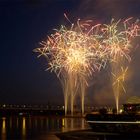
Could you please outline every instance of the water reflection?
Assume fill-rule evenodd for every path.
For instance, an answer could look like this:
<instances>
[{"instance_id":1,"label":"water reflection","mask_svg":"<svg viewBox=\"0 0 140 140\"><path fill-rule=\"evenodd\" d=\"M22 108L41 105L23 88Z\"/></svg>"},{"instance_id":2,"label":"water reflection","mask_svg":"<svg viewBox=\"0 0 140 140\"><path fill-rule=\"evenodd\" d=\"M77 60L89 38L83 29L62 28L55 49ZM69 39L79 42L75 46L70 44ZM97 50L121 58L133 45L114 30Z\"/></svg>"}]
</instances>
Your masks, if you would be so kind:
<instances>
[{"instance_id":1,"label":"water reflection","mask_svg":"<svg viewBox=\"0 0 140 140\"><path fill-rule=\"evenodd\" d=\"M23 116L14 117L16 116L12 117L1 117L0 120L0 128L1 132L0 137L1 140L12 139L26 140L29 139L36 140L40 138L40 137L44 137L44 139L49 137L54 139L54 135L52 135L52 133L57 132L65 132L78 129L85 129L87 128L87 124L85 122L84 118L72 118L58 117L54 117L32 116L25 117ZM48 138L47 140L49 140Z\"/></svg>"},{"instance_id":2,"label":"water reflection","mask_svg":"<svg viewBox=\"0 0 140 140\"><path fill-rule=\"evenodd\" d=\"M79 118L81 119L77 118L63 118L62 121L62 132L64 132L76 130L83 129L87 129L88 127L87 123L86 123L84 118Z\"/></svg>"},{"instance_id":3,"label":"water reflection","mask_svg":"<svg viewBox=\"0 0 140 140\"><path fill-rule=\"evenodd\" d=\"M25 140L26 136L26 120L24 116L22 119L22 140Z\"/></svg>"},{"instance_id":4,"label":"water reflection","mask_svg":"<svg viewBox=\"0 0 140 140\"><path fill-rule=\"evenodd\" d=\"M10 118L10 130L12 127L12 118Z\"/></svg>"},{"instance_id":5,"label":"water reflection","mask_svg":"<svg viewBox=\"0 0 140 140\"><path fill-rule=\"evenodd\" d=\"M16 126L18 129L19 122L19 118L17 118L16 121Z\"/></svg>"},{"instance_id":6,"label":"water reflection","mask_svg":"<svg viewBox=\"0 0 140 140\"><path fill-rule=\"evenodd\" d=\"M6 118L4 116L2 119L2 128L1 131L2 129L1 134L2 132L1 137L2 140L6 140Z\"/></svg>"}]
</instances>

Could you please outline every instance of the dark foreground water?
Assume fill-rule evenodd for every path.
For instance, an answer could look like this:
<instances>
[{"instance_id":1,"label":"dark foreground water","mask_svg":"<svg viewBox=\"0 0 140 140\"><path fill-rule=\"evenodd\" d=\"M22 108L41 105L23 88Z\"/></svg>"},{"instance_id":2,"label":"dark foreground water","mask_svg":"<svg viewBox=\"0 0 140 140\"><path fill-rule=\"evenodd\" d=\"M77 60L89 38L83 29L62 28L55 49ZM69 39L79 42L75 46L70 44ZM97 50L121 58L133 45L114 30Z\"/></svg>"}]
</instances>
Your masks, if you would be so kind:
<instances>
[{"instance_id":1,"label":"dark foreground water","mask_svg":"<svg viewBox=\"0 0 140 140\"><path fill-rule=\"evenodd\" d=\"M36 116L26 117L20 116L18 117L0 117L0 140L59 140L54 134L57 132L65 132L75 130L87 129L88 127L87 123L86 123L84 118L74 118L56 117Z\"/></svg>"}]
</instances>

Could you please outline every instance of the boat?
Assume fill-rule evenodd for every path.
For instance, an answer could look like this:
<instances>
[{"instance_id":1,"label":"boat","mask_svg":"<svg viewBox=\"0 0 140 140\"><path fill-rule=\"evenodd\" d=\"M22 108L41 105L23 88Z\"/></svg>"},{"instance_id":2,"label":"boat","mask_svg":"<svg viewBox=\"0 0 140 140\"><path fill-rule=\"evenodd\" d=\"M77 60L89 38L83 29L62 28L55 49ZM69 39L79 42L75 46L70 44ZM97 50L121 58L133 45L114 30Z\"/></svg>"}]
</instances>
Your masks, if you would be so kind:
<instances>
[{"instance_id":1,"label":"boat","mask_svg":"<svg viewBox=\"0 0 140 140\"><path fill-rule=\"evenodd\" d=\"M120 133L140 133L140 115L134 114L94 114L90 113L92 114L87 114L85 118L87 122L90 126L94 132L108 132L115 133L113 132Z\"/></svg>"}]
</instances>

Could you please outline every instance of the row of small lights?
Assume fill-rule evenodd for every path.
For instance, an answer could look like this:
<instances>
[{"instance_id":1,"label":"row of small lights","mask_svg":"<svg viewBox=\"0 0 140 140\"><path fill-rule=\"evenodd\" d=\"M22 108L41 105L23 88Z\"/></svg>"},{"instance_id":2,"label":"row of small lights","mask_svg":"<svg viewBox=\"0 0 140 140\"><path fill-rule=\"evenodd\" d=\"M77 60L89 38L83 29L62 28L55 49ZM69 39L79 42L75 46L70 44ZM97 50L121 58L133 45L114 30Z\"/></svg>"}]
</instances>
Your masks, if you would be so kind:
<instances>
[{"instance_id":1,"label":"row of small lights","mask_svg":"<svg viewBox=\"0 0 140 140\"><path fill-rule=\"evenodd\" d=\"M45 106L41 105L32 105L34 106L28 105L14 105L2 104L1 106L0 104L0 108L12 107L10 108L14 107L12 108L16 107L17 108L21 107L26 108L26 107L29 108L35 107L36 109L38 107L43 108L43 107L48 109L50 106L48 105ZM111 107L105 107L107 106L103 107L92 107L88 106L86 107L87 109L98 110L104 108L108 110L108 111L112 111L113 108ZM54 108L63 109L63 111L65 107L63 106L51 106L52 110ZM121 109L120 113L122 111Z\"/></svg>"},{"instance_id":2,"label":"row of small lights","mask_svg":"<svg viewBox=\"0 0 140 140\"><path fill-rule=\"evenodd\" d=\"M38 107L43 108L43 107L50 108L48 107L54 108L55 108L55 107L64 109L64 106L53 106L45 105L47 106L43 105L13 105L4 104L0 105L0 107L4 108L9 107L13 108L11 107L18 107L16 108L20 107L27 108L25 107L30 107L30 108L34 107Z\"/></svg>"}]
</instances>

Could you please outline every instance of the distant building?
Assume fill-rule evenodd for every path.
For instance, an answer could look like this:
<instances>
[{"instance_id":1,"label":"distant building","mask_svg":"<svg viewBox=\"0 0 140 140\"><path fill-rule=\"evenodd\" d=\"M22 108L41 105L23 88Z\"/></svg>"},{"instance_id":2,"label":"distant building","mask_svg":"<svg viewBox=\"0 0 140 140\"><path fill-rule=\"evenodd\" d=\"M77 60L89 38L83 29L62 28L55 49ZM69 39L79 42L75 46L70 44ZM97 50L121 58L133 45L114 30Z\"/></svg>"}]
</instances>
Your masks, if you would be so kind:
<instances>
[{"instance_id":1,"label":"distant building","mask_svg":"<svg viewBox=\"0 0 140 140\"><path fill-rule=\"evenodd\" d=\"M129 98L126 102L126 104L140 104L140 97L138 96L133 96Z\"/></svg>"},{"instance_id":2,"label":"distant building","mask_svg":"<svg viewBox=\"0 0 140 140\"><path fill-rule=\"evenodd\" d=\"M133 96L131 97L127 100L125 104L123 104L123 113L128 114L140 114L140 97L136 96Z\"/></svg>"}]
</instances>

